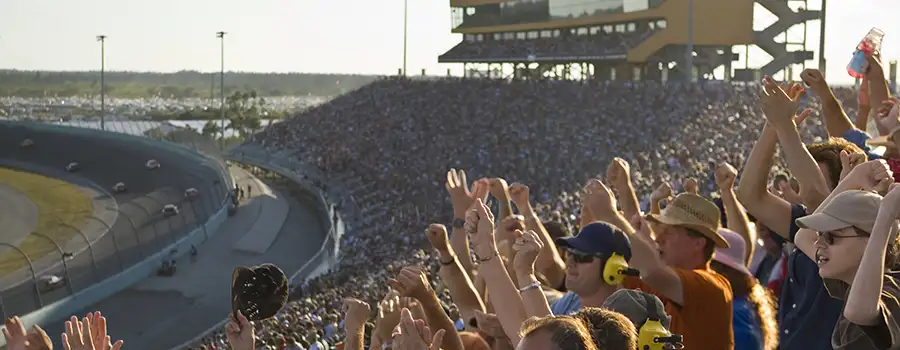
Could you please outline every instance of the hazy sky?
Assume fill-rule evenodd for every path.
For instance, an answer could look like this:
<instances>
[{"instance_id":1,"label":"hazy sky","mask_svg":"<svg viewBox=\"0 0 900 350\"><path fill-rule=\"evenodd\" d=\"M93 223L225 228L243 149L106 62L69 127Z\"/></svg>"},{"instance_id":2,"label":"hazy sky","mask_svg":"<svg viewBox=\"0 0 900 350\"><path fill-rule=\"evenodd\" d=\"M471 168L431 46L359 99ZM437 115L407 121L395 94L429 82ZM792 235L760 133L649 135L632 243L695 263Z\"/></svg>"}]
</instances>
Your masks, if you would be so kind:
<instances>
[{"instance_id":1,"label":"hazy sky","mask_svg":"<svg viewBox=\"0 0 900 350\"><path fill-rule=\"evenodd\" d=\"M172 71L184 70L217 71L219 67L219 44L215 31L226 31L226 70L266 72L323 72L393 74L402 64L403 0L259 0L255 1L219 0L1 0L0 5L0 69L55 70L95 70L99 67L100 47L94 37L99 34L109 35L106 47L107 70ZM845 66L856 43L873 25L886 31L884 56L887 60L900 58L900 0L831 0L828 4L826 56L830 60L827 74L831 83L849 83L852 79L845 73ZM434 74L443 74L449 67L456 75L461 72L462 65L440 65L436 58L460 41L462 36L450 34L450 9L448 0L409 0L408 70L412 73L424 68ZM808 39L815 50L818 44L818 22L813 22ZM767 14L756 11L757 27L765 27ZM819 0L811 0L808 8L819 8ZM802 30L794 30L790 35L802 36Z\"/></svg>"}]
</instances>

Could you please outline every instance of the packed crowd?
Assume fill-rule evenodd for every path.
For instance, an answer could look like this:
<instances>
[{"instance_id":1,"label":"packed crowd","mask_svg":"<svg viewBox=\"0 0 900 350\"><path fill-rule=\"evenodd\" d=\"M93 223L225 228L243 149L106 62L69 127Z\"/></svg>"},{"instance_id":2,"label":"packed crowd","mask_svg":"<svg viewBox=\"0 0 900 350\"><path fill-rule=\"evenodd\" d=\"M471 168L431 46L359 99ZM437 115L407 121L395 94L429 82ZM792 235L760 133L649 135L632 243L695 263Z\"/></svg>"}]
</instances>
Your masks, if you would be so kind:
<instances>
[{"instance_id":1,"label":"packed crowd","mask_svg":"<svg viewBox=\"0 0 900 350\"><path fill-rule=\"evenodd\" d=\"M416 81L396 78L380 81L345 95L255 135L248 143L293 156L339 178L357 178L371 194L358 201L363 208L386 208L344 239L339 267L304 283L277 316L253 323L237 312L223 331L209 336L197 347L211 349L480 349L775 349L900 349L900 289L891 270L897 262L897 218L900 213L900 190L894 190L897 145L891 136L900 130L900 108L889 94L880 62L870 56L863 90L830 89L820 71L804 70L802 83L779 84L767 78L759 85L736 85L717 82L690 84L469 80ZM872 141L864 130L871 119L882 137ZM20 340L26 343L41 331L21 329ZM869 146L868 140L886 147L885 158ZM94 332L76 332L83 339L95 337ZM81 329L76 318L67 329ZM16 319L7 322L7 329L16 329Z\"/></svg>"},{"instance_id":2,"label":"packed crowd","mask_svg":"<svg viewBox=\"0 0 900 350\"><path fill-rule=\"evenodd\" d=\"M567 57L601 57L619 55L624 55L627 50L647 38L653 31L647 30L628 33L598 33L594 35L572 35L556 38L514 39L515 40L463 41L441 56L441 59L473 59L480 58L503 59L513 59L513 58L534 60Z\"/></svg>"}]
</instances>

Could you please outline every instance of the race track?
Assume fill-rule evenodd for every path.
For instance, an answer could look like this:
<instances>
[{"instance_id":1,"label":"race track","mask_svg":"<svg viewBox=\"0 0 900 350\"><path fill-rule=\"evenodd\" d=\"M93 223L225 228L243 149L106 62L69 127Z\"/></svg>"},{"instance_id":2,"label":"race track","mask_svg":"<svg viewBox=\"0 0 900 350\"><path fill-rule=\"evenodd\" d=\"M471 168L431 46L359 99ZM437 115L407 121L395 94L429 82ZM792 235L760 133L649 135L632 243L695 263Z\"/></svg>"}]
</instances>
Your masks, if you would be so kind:
<instances>
[{"instance_id":1,"label":"race track","mask_svg":"<svg viewBox=\"0 0 900 350\"><path fill-rule=\"evenodd\" d=\"M70 162L78 162L83 170L68 176L76 176L94 183L110 192L116 182L125 182L129 192L114 195L118 213L109 233L93 243L93 253L96 260L96 270L90 254L86 251L67 261L73 289L77 292L142 260L183 236L201 224L220 207L226 193L217 173L209 164L199 164L179 154L146 147L134 142L128 142L106 138L75 136L54 132L37 131L14 124L0 123L0 160L35 164L60 171ZM1 293L4 310L7 315L21 315L37 309L39 305L33 284L29 280L24 283L3 284L5 289ZM35 262L35 266L53 266L37 275L65 275L64 267L48 255L45 261ZM41 301L46 305L67 296L70 292L66 287L40 293ZM165 219L160 210L167 204L176 204L180 210L180 215ZM193 200L187 200L183 194L186 188L196 188L201 195ZM154 171L146 169L145 164L148 159L157 159L162 166ZM19 143L26 137L31 138L36 145L30 148L20 148ZM46 175L59 178L60 173Z\"/></svg>"}]
</instances>

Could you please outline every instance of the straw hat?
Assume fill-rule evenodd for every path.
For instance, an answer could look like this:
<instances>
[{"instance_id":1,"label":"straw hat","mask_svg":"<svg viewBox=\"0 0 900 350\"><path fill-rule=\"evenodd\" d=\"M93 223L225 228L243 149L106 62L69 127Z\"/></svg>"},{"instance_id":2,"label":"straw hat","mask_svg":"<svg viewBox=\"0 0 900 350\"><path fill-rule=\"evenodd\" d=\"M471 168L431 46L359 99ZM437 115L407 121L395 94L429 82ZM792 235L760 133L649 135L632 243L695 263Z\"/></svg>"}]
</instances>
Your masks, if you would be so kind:
<instances>
[{"instance_id":1,"label":"straw hat","mask_svg":"<svg viewBox=\"0 0 900 350\"><path fill-rule=\"evenodd\" d=\"M712 240L717 248L728 248L729 244L718 232L720 225L720 213L718 208L715 204L704 198L698 195L690 193L681 193L659 214L652 214L648 215L647 219L653 221L667 225L689 228L702 234L706 237Z\"/></svg>"}]
</instances>

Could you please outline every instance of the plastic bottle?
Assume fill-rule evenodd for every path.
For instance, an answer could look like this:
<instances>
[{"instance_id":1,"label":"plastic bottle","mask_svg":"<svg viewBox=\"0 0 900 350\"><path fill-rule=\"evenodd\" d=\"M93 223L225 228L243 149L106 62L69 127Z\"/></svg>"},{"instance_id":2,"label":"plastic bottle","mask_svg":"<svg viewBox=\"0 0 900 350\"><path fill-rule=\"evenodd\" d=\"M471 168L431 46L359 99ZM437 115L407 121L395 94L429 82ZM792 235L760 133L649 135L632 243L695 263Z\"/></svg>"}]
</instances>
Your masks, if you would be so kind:
<instances>
[{"instance_id":1,"label":"plastic bottle","mask_svg":"<svg viewBox=\"0 0 900 350\"><path fill-rule=\"evenodd\" d=\"M855 78L861 78L865 75L864 68L866 60L866 55L873 55L880 52L882 41L885 34L883 31L877 28L872 28L860 42L854 52L851 60L847 67L848 74Z\"/></svg>"}]
</instances>

